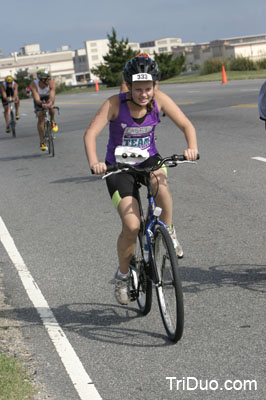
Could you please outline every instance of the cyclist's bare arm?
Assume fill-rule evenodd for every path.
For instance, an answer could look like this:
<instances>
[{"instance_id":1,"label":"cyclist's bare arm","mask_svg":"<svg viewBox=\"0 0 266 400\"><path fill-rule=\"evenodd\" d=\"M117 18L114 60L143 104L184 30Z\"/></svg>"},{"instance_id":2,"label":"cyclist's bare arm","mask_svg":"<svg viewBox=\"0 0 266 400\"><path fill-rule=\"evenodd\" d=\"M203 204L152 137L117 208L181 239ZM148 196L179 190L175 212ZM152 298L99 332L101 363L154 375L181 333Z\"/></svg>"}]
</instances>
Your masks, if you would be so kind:
<instances>
[{"instance_id":1,"label":"cyclist's bare arm","mask_svg":"<svg viewBox=\"0 0 266 400\"><path fill-rule=\"evenodd\" d=\"M49 106L53 106L55 101L56 88L56 84L54 80L50 80L49 82L49 86L50 90L49 97L50 100L48 104Z\"/></svg>"},{"instance_id":2,"label":"cyclist's bare arm","mask_svg":"<svg viewBox=\"0 0 266 400\"><path fill-rule=\"evenodd\" d=\"M14 88L14 101L17 102L19 101L18 94L18 85L15 81Z\"/></svg>"},{"instance_id":3,"label":"cyclist's bare arm","mask_svg":"<svg viewBox=\"0 0 266 400\"><path fill-rule=\"evenodd\" d=\"M89 164L91 168L95 174L102 174L106 172L106 164L103 162L99 162L96 150L96 140L99 135L111 119L112 121L116 118L119 108L119 97L116 95L107 99L98 111L90 123L87 130L84 135L84 140L85 148Z\"/></svg>"},{"instance_id":4,"label":"cyclist's bare arm","mask_svg":"<svg viewBox=\"0 0 266 400\"><path fill-rule=\"evenodd\" d=\"M171 98L161 91L157 90L155 95L159 110L162 110L179 128L184 133L188 148L184 152L185 157L189 160L195 160L197 156L198 152L197 140L195 128L191 122Z\"/></svg>"},{"instance_id":5,"label":"cyclist's bare arm","mask_svg":"<svg viewBox=\"0 0 266 400\"><path fill-rule=\"evenodd\" d=\"M4 101L7 101L7 98L6 91L3 85L2 84L0 85L1 95Z\"/></svg>"},{"instance_id":6,"label":"cyclist's bare arm","mask_svg":"<svg viewBox=\"0 0 266 400\"><path fill-rule=\"evenodd\" d=\"M33 98L38 105L41 106L42 106L42 102L39 95L35 82L32 82L30 86Z\"/></svg>"}]
</instances>

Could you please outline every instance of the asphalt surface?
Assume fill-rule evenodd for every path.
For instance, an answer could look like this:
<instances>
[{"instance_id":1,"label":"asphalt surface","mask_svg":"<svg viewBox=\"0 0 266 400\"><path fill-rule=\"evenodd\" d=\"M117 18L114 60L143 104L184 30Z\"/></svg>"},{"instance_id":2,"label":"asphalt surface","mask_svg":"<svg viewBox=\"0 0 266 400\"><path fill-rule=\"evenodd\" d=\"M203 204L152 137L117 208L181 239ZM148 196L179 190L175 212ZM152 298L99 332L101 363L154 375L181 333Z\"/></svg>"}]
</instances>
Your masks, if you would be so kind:
<instances>
[{"instance_id":1,"label":"asphalt surface","mask_svg":"<svg viewBox=\"0 0 266 400\"><path fill-rule=\"evenodd\" d=\"M5 134L3 116L0 123L0 213L25 263L101 397L105 400L125 399L130 400L252 399L261 400L266 398L265 372L266 340L266 248L265 244L266 228L265 204L266 200L266 164L251 157L266 157L266 133L263 122L259 120L256 104L262 80L228 82L226 86L218 82L161 86L163 90L177 102L196 127L201 158L197 165L184 165L169 170L169 183L174 199L174 223L186 256L179 262L183 285L185 308L185 327L183 339L175 345L168 341L160 316L155 293L151 313L145 317L140 316L136 305L119 306L114 299L113 277L117 266L116 239L120 231L120 222L111 202L104 181L90 174L84 150L83 135L89 122L104 99L116 91L104 91L79 95L57 96L59 131L56 136L54 158L40 152L35 119L31 100L22 101L16 139ZM24 337L39 365L37 376L45 385L50 396L56 400L79 400L78 395L37 313L25 292L15 268L0 242L0 270L3 274L5 291L8 300L15 308L17 317L23 324ZM164 156L174 153L182 153L185 146L184 136L167 117L162 117L157 131L159 152ZM104 159L108 132L107 127L98 138L98 154ZM244 381L253 381L249 390L249 385Z\"/></svg>"}]
</instances>

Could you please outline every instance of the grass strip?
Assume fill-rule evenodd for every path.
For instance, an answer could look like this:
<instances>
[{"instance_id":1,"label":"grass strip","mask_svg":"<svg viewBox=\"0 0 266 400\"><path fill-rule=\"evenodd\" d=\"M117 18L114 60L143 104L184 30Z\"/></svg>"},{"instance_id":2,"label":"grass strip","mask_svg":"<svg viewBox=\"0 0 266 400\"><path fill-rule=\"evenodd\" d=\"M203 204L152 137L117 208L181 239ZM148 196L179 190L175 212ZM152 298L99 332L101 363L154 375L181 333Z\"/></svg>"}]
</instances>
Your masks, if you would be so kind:
<instances>
[{"instance_id":1,"label":"grass strip","mask_svg":"<svg viewBox=\"0 0 266 400\"><path fill-rule=\"evenodd\" d=\"M26 372L20 361L14 359L6 355L0 353L0 400L29 400L33 398L34 391L33 387L31 383L30 376Z\"/></svg>"}]
</instances>

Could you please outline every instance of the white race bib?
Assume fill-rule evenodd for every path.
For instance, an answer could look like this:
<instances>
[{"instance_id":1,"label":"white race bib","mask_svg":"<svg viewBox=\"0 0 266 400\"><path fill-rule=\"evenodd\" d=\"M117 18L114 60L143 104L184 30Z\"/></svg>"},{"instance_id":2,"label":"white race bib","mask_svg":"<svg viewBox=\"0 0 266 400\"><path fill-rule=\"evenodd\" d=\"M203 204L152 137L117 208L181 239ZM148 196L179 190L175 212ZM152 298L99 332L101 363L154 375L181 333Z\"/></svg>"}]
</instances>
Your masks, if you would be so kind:
<instances>
[{"instance_id":1,"label":"white race bib","mask_svg":"<svg viewBox=\"0 0 266 400\"><path fill-rule=\"evenodd\" d=\"M138 73L140 74L135 74L132 76L132 80L133 82L136 81L153 81L152 76L151 74L145 73Z\"/></svg>"}]
</instances>

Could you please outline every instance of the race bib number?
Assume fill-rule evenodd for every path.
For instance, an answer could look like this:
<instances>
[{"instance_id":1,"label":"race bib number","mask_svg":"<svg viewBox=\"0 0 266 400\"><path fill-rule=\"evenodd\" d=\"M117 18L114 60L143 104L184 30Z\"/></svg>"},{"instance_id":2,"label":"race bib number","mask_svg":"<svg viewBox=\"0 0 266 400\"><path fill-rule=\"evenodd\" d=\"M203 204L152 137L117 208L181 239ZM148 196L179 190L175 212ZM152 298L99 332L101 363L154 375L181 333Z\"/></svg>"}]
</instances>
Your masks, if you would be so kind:
<instances>
[{"instance_id":1,"label":"race bib number","mask_svg":"<svg viewBox=\"0 0 266 400\"><path fill-rule=\"evenodd\" d=\"M135 74L132 76L132 80L133 82L136 81L151 81L153 80L151 74L145 73L138 73L140 74Z\"/></svg>"}]
</instances>

